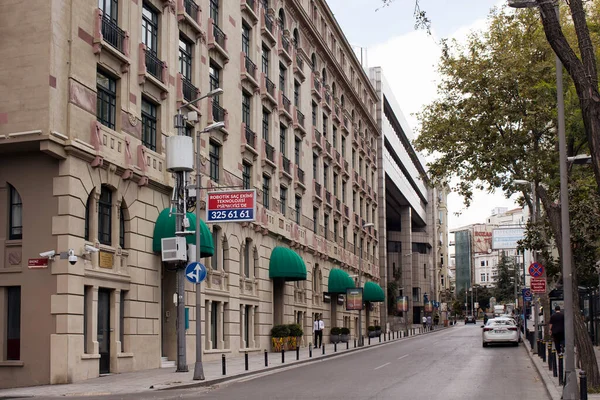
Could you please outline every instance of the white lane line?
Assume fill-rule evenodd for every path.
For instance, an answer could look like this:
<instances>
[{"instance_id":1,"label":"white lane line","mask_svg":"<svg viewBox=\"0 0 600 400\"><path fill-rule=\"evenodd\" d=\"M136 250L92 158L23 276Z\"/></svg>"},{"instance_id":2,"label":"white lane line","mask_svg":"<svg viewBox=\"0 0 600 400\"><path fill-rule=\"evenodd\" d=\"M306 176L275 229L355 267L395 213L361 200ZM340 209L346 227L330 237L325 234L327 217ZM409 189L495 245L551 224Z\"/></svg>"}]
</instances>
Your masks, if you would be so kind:
<instances>
[{"instance_id":1,"label":"white lane line","mask_svg":"<svg viewBox=\"0 0 600 400\"><path fill-rule=\"evenodd\" d=\"M374 370L377 370L386 366L392 363L389 362L387 363L382 365L378 367L374 368Z\"/></svg>"},{"instance_id":2,"label":"white lane line","mask_svg":"<svg viewBox=\"0 0 600 400\"><path fill-rule=\"evenodd\" d=\"M404 355L398 358L398 360L400 360L409 356L409 354L405 354L407 355Z\"/></svg>"}]
</instances>

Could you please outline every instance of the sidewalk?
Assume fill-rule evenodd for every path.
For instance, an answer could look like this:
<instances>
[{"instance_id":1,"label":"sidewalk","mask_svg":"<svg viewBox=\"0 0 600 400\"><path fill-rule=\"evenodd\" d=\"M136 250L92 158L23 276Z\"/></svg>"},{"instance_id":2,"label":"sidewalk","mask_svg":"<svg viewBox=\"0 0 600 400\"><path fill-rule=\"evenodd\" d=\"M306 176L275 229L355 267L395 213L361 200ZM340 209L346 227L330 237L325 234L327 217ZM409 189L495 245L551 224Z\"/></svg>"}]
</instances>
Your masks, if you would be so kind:
<instances>
[{"instance_id":1,"label":"sidewalk","mask_svg":"<svg viewBox=\"0 0 600 400\"><path fill-rule=\"evenodd\" d=\"M86 396L136 393L153 390L180 389L192 387L213 385L221 382L280 368L317 361L358 351L365 351L370 348L416 337L430 332L426 332L411 336L384 341L383 335L380 343L378 338L372 338L370 346L367 337L363 348L354 348L354 341L350 342L346 350L346 343L338 343L336 353L333 344L325 344L325 356L320 348L313 350L311 359L308 347L301 348L299 352L299 360L296 360L296 351L288 351L284 353L285 363L282 363L282 353L268 353L268 367L265 367L264 351L249 353L248 359L249 369L245 370L244 355L234 357L226 355L226 376L222 372L222 360L204 362L203 366L205 377L205 381L193 381L194 364L190 365L188 372L175 373L176 368L165 368L110 375L91 379L77 383L61 385L48 385L0 390L0 399L14 397L59 396ZM449 328L439 327L432 332L437 332Z\"/></svg>"}]
</instances>

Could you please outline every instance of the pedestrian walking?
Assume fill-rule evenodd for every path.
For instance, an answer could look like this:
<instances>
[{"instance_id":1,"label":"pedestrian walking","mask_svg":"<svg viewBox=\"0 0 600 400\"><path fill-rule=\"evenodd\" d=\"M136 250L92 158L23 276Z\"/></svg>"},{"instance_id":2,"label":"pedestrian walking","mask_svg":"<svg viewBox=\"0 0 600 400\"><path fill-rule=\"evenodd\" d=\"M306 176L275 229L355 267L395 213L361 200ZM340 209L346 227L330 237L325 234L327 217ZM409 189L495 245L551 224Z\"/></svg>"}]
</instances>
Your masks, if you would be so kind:
<instances>
[{"instance_id":1,"label":"pedestrian walking","mask_svg":"<svg viewBox=\"0 0 600 400\"><path fill-rule=\"evenodd\" d=\"M434 325L437 326L439 322L439 316L440 315L436 314L434 316Z\"/></svg>"},{"instance_id":2,"label":"pedestrian walking","mask_svg":"<svg viewBox=\"0 0 600 400\"><path fill-rule=\"evenodd\" d=\"M424 315L422 319L423 330L425 331L427 327L427 317Z\"/></svg>"},{"instance_id":3,"label":"pedestrian walking","mask_svg":"<svg viewBox=\"0 0 600 400\"><path fill-rule=\"evenodd\" d=\"M561 353L564 345L564 315L561 311L560 306L556 305L555 308L555 313L550 317L549 325L550 333L553 339L555 350L556 348L557 353Z\"/></svg>"},{"instance_id":4,"label":"pedestrian walking","mask_svg":"<svg viewBox=\"0 0 600 400\"><path fill-rule=\"evenodd\" d=\"M432 328L432 318L429 314L429 316L427 316L427 328L428 330L432 330L433 326Z\"/></svg>"}]
</instances>

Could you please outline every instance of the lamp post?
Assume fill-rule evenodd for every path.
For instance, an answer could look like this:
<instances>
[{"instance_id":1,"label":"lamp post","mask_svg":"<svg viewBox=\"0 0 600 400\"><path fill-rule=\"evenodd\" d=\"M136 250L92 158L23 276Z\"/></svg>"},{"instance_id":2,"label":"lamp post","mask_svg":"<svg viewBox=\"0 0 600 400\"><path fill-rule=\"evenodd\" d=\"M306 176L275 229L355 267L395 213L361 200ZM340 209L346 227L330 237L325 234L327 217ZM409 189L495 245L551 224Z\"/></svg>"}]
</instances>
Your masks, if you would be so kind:
<instances>
[{"instance_id":1,"label":"lamp post","mask_svg":"<svg viewBox=\"0 0 600 400\"><path fill-rule=\"evenodd\" d=\"M362 287L362 269L363 247L363 243L362 230L366 228L374 226L374 223L364 223L361 230L359 234L360 245L359 260L358 288ZM363 343L362 324L362 310L359 310L358 322L359 330L359 338L358 343L359 347L363 346L364 342ZM364 300L363 303L364 305Z\"/></svg>"},{"instance_id":2,"label":"lamp post","mask_svg":"<svg viewBox=\"0 0 600 400\"><path fill-rule=\"evenodd\" d=\"M562 268L565 321L565 381L562 398L566 400L579 400L579 393L574 361L574 321L573 302L572 269L571 263L572 257L570 242L568 183L566 143L565 128L562 61L556 55L556 77L559 150L561 219L562 239L561 243L562 251ZM536 0L508 0L508 5L515 8L530 8L539 6ZM555 8L559 20L559 4L555 1Z\"/></svg>"},{"instance_id":3,"label":"lamp post","mask_svg":"<svg viewBox=\"0 0 600 400\"><path fill-rule=\"evenodd\" d=\"M187 372L188 370L186 359L185 340L185 268L179 268L177 271L177 292L178 296L177 309L177 372ZM202 361L201 332L201 301L200 288L198 284L196 288L196 359L194 373L194 380L204 380ZM185 122L186 118L182 113L182 108L195 103L203 99L223 93L223 91L220 87L209 92L205 95L178 106L177 113L174 118L174 124L179 136L184 136ZM197 189L196 196L196 261L199 262L201 253L200 248L200 228L199 205L199 189ZM199 156L200 152L199 137L197 135L196 174L196 187L199 188ZM179 206L176 221L177 227L181 226L183 215L185 212L185 203L181 211ZM218 122L209 126L201 132L206 132L223 127L223 122ZM185 181L180 183L185 186ZM194 119L197 120L197 114Z\"/></svg>"}]
</instances>

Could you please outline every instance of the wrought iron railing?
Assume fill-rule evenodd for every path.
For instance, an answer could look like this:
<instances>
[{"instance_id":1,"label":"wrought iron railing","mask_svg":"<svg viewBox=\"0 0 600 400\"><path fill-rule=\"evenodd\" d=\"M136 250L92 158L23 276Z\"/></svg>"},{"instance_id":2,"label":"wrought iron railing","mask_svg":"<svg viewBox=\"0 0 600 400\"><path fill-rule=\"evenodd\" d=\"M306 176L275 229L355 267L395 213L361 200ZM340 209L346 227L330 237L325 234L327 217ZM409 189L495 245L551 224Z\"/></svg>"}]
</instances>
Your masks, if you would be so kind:
<instances>
[{"instance_id":1,"label":"wrought iron railing","mask_svg":"<svg viewBox=\"0 0 600 400\"><path fill-rule=\"evenodd\" d=\"M215 24L217 23L213 23L213 35L215 39L215 42L223 49L225 49L225 35L223 31Z\"/></svg>"},{"instance_id":2,"label":"wrought iron railing","mask_svg":"<svg viewBox=\"0 0 600 400\"><path fill-rule=\"evenodd\" d=\"M102 35L104 40L120 52L124 54L123 44L126 35L124 31L117 25L116 21L114 21L106 16L102 16Z\"/></svg>"},{"instance_id":3,"label":"wrought iron railing","mask_svg":"<svg viewBox=\"0 0 600 400\"><path fill-rule=\"evenodd\" d=\"M339 211L341 214L341 201L338 199L337 198L335 202L336 206L336 211Z\"/></svg>"},{"instance_id":4,"label":"wrought iron railing","mask_svg":"<svg viewBox=\"0 0 600 400\"><path fill-rule=\"evenodd\" d=\"M255 9L255 1L253 0L246 0L246 3L250 9L254 11Z\"/></svg>"},{"instance_id":5,"label":"wrought iron railing","mask_svg":"<svg viewBox=\"0 0 600 400\"><path fill-rule=\"evenodd\" d=\"M154 52L149 50L146 50L145 60L146 64L146 68L149 73L156 78L162 82L162 72L164 63L160 60Z\"/></svg>"},{"instance_id":6,"label":"wrought iron railing","mask_svg":"<svg viewBox=\"0 0 600 400\"><path fill-rule=\"evenodd\" d=\"M247 125L245 128L245 134L246 144L247 144L253 148L256 148L255 143L256 145L256 133L251 130Z\"/></svg>"},{"instance_id":7,"label":"wrought iron railing","mask_svg":"<svg viewBox=\"0 0 600 400\"><path fill-rule=\"evenodd\" d=\"M302 71L303 69L304 62L302 58L299 54L296 54L296 64L298 68L298 69Z\"/></svg>"},{"instance_id":8,"label":"wrought iron railing","mask_svg":"<svg viewBox=\"0 0 600 400\"><path fill-rule=\"evenodd\" d=\"M315 194L319 197L323 196L322 195L322 187L320 183L319 182L315 182Z\"/></svg>"},{"instance_id":9,"label":"wrought iron railing","mask_svg":"<svg viewBox=\"0 0 600 400\"><path fill-rule=\"evenodd\" d=\"M250 58L246 55L245 58L245 68L249 75L256 79L256 64L254 64Z\"/></svg>"},{"instance_id":10,"label":"wrought iron railing","mask_svg":"<svg viewBox=\"0 0 600 400\"><path fill-rule=\"evenodd\" d=\"M213 103L212 109L213 115L213 121L217 122L224 121L225 114L225 110L218 103L214 102Z\"/></svg>"},{"instance_id":11,"label":"wrought iron railing","mask_svg":"<svg viewBox=\"0 0 600 400\"><path fill-rule=\"evenodd\" d=\"M330 95L328 91L326 91L325 94L325 101L327 105L330 105Z\"/></svg>"},{"instance_id":12,"label":"wrought iron railing","mask_svg":"<svg viewBox=\"0 0 600 400\"><path fill-rule=\"evenodd\" d=\"M274 162L274 152L275 150L273 146L268 143L265 143L265 150L266 156L269 161Z\"/></svg>"},{"instance_id":13,"label":"wrought iron railing","mask_svg":"<svg viewBox=\"0 0 600 400\"><path fill-rule=\"evenodd\" d=\"M349 207L346 205L344 205L344 214L346 218L349 218Z\"/></svg>"},{"instance_id":14,"label":"wrought iron railing","mask_svg":"<svg viewBox=\"0 0 600 400\"><path fill-rule=\"evenodd\" d=\"M275 84L267 77L265 77L265 82L267 93L273 97L275 97Z\"/></svg>"},{"instance_id":15,"label":"wrought iron railing","mask_svg":"<svg viewBox=\"0 0 600 400\"><path fill-rule=\"evenodd\" d=\"M331 144L327 139L325 142L326 152L329 154L331 154Z\"/></svg>"},{"instance_id":16,"label":"wrought iron railing","mask_svg":"<svg viewBox=\"0 0 600 400\"><path fill-rule=\"evenodd\" d=\"M325 198L327 203L330 204L331 204L331 193L327 190L325 190Z\"/></svg>"},{"instance_id":17,"label":"wrought iron railing","mask_svg":"<svg viewBox=\"0 0 600 400\"><path fill-rule=\"evenodd\" d=\"M291 175L290 162L290 161L287 157L283 156L282 157L282 164L284 172Z\"/></svg>"},{"instance_id":18,"label":"wrought iron railing","mask_svg":"<svg viewBox=\"0 0 600 400\"><path fill-rule=\"evenodd\" d=\"M297 171L298 181L303 184L304 184L305 180L305 175L304 171L300 168L299 167Z\"/></svg>"},{"instance_id":19,"label":"wrought iron railing","mask_svg":"<svg viewBox=\"0 0 600 400\"><path fill-rule=\"evenodd\" d=\"M282 92L282 103L286 112L290 113L290 110L291 102Z\"/></svg>"},{"instance_id":20,"label":"wrought iron railing","mask_svg":"<svg viewBox=\"0 0 600 400\"><path fill-rule=\"evenodd\" d=\"M185 12L195 21L199 20L197 19L199 9L198 5L192 0L184 0L184 4Z\"/></svg>"},{"instance_id":21,"label":"wrought iron railing","mask_svg":"<svg viewBox=\"0 0 600 400\"><path fill-rule=\"evenodd\" d=\"M273 20L270 16L265 13L264 20L266 29L271 33L273 33Z\"/></svg>"},{"instance_id":22,"label":"wrought iron railing","mask_svg":"<svg viewBox=\"0 0 600 400\"><path fill-rule=\"evenodd\" d=\"M321 145L322 137L321 133L317 130L316 129L314 130L315 136L315 142Z\"/></svg>"},{"instance_id":23,"label":"wrought iron railing","mask_svg":"<svg viewBox=\"0 0 600 400\"><path fill-rule=\"evenodd\" d=\"M289 48L290 46L289 39L282 35L281 38L282 42L282 46L285 51L285 52L289 54Z\"/></svg>"},{"instance_id":24,"label":"wrought iron railing","mask_svg":"<svg viewBox=\"0 0 600 400\"><path fill-rule=\"evenodd\" d=\"M296 115L298 123L300 126L304 127L305 116L304 115L300 110L296 108Z\"/></svg>"},{"instance_id":25,"label":"wrought iron railing","mask_svg":"<svg viewBox=\"0 0 600 400\"><path fill-rule=\"evenodd\" d=\"M316 76L315 76L313 80L314 88L317 92L319 92L321 87L320 84L320 82Z\"/></svg>"},{"instance_id":26,"label":"wrought iron railing","mask_svg":"<svg viewBox=\"0 0 600 400\"><path fill-rule=\"evenodd\" d=\"M194 100L197 96L197 89L187 78L183 77L182 80L182 88L184 100L189 101Z\"/></svg>"}]
</instances>

